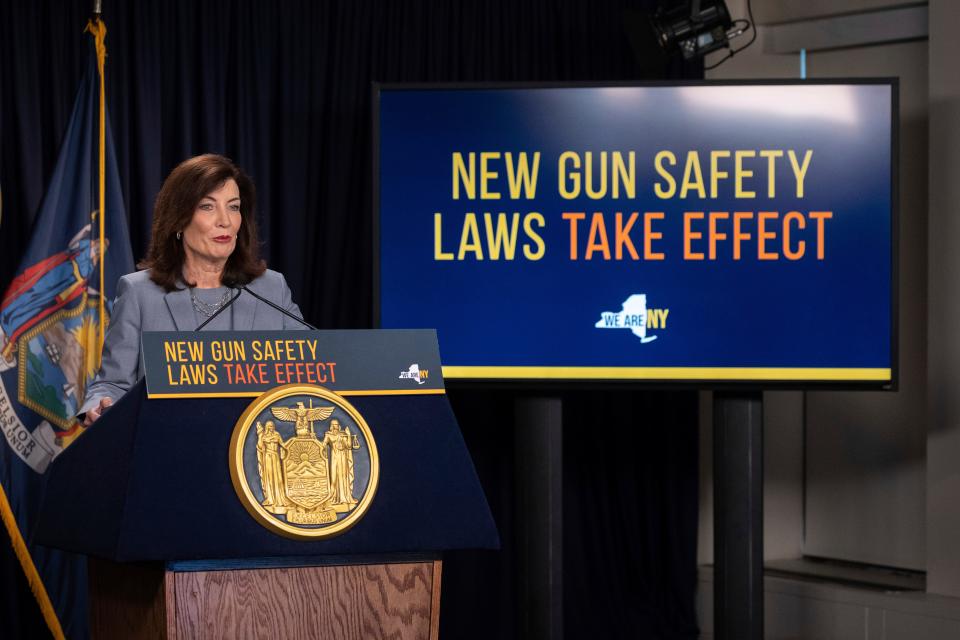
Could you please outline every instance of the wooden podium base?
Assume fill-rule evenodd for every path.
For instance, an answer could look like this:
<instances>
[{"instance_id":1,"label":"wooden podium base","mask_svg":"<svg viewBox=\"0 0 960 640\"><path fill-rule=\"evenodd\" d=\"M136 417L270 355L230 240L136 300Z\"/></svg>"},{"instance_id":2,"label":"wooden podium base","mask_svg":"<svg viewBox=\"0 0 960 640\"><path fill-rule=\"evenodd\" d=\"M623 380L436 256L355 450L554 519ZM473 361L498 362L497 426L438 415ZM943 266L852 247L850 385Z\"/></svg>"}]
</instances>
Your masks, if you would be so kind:
<instances>
[{"instance_id":1,"label":"wooden podium base","mask_svg":"<svg viewBox=\"0 0 960 640\"><path fill-rule=\"evenodd\" d=\"M437 640L438 634L442 561L400 563L188 571L166 570L162 563L124 564L89 558L90 631L93 639L159 639L176 640L207 638L313 638L352 639L391 638Z\"/></svg>"}]
</instances>

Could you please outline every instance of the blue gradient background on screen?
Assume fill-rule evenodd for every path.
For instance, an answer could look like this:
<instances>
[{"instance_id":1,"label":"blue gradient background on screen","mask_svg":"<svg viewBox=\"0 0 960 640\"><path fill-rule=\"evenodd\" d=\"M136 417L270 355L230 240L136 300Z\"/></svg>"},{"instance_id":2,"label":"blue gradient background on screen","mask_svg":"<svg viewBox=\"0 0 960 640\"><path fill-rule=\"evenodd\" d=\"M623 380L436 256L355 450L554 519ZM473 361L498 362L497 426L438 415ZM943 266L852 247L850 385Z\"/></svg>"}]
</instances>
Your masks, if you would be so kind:
<instances>
[{"instance_id":1,"label":"blue gradient background on screen","mask_svg":"<svg viewBox=\"0 0 960 640\"><path fill-rule=\"evenodd\" d=\"M383 90L380 95L380 321L383 328L437 327L445 366L643 366L885 368L891 367L891 89L890 85L842 85L720 86L423 90ZM739 262L732 259L731 222L720 225L729 238L719 244L717 261L683 261L683 211L774 211L791 212L833 211L826 225L825 261L815 260L813 220L798 237L808 241L803 260L757 261L755 220L744 227L753 234ZM443 248L457 253L464 212L477 212L484 241L482 212L539 212L546 218L544 259L530 262L522 257L522 224L515 260L434 261L434 212L443 212ZM452 200L452 152L469 153L483 151L542 152L536 200L509 200L504 159L495 163L501 200ZM636 151L636 199L564 200L558 193L557 159L565 151ZM813 149L803 198L796 198L794 174L786 157L777 160L777 196L767 198L766 160L759 157L745 161L755 174L744 186L757 192L756 199L734 199L733 157L720 161L731 177L721 183L717 200L709 197L709 152L716 149L795 149L801 162L805 149ZM641 214L631 233L641 260L582 260L591 213L604 211L612 250L615 211ZM654 195L654 155L661 150L672 150L679 163L670 169L680 185L687 150L699 151L709 198L660 199ZM648 331L658 339L645 345L628 330L594 329L603 311L619 311L629 294L646 293L648 308L669 308L666 328ZM654 226L664 236L655 247L666 254L665 261L643 261L643 211L665 211L665 218ZM580 261L569 260L569 223L560 216L565 211L587 212L579 227ZM767 247L782 254L779 223L773 226L779 235Z\"/></svg>"}]
</instances>

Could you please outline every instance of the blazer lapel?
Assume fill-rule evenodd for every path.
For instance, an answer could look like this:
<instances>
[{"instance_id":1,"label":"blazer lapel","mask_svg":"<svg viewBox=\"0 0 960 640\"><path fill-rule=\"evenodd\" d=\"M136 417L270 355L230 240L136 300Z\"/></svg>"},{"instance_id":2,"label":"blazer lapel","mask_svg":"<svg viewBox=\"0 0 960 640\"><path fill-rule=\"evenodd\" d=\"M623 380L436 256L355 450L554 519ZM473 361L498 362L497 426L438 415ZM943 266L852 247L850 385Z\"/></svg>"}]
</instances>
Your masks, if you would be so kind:
<instances>
[{"instance_id":1,"label":"blazer lapel","mask_svg":"<svg viewBox=\"0 0 960 640\"><path fill-rule=\"evenodd\" d=\"M191 331L195 329L197 324L190 296L190 292L188 288L184 288L167 293L164 298L167 306L173 318L177 329L181 331Z\"/></svg>"},{"instance_id":2,"label":"blazer lapel","mask_svg":"<svg viewBox=\"0 0 960 640\"><path fill-rule=\"evenodd\" d=\"M246 331L253 329L254 325L254 319L259 302L251 295L247 291L242 291L233 306L233 325L235 330Z\"/></svg>"}]
</instances>

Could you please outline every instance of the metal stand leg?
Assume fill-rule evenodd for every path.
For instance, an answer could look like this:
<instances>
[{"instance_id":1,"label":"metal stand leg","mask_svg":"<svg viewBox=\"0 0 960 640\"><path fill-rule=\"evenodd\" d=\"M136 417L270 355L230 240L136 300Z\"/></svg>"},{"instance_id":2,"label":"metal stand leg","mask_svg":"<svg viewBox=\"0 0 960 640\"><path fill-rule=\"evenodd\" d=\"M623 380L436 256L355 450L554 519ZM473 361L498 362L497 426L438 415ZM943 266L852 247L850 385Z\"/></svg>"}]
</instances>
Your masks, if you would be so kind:
<instances>
[{"instance_id":1,"label":"metal stand leg","mask_svg":"<svg viewBox=\"0 0 960 640\"><path fill-rule=\"evenodd\" d=\"M764 627L763 558L763 491L762 392L717 392L714 401L714 530L715 540L714 627L716 640L762 640Z\"/></svg>"},{"instance_id":2,"label":"metal stand leg","mask_svg":"<svg viewBox=\"0 0 960 640\"><path fill-rule=\"evenodd\" d=\"M561 640L563 635L562 528L562 400L558 398L521 398L516 400L515 461L516 476L517 542L520 608L520 637L542 639Z\"/></svg>"}]
</instances>

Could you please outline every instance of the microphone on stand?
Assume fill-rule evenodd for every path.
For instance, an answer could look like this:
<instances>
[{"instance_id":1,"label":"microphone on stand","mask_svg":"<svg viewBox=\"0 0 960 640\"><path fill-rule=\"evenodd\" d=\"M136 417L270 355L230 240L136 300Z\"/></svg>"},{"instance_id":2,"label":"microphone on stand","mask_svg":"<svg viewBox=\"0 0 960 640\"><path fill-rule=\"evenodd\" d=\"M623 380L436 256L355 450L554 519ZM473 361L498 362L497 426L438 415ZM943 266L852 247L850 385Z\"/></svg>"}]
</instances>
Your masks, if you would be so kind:
<instances>
[{"instance_id":1,"label":"microphone on stand","mask_svg":"<svg viewBox=\"0 0 960 640\"><path fill-rule=\"evenodd\" d=\"M287 316L293 319L307 327L318 332L319 329L301 318L284 309L278 305L263 297L255 293L244 285L239 288L243 291L245 291L257 299L263 302Z\"/></svg>"},{"instance_id":2,"label":"microphone on stand","mask_svg":"<svg viewBox=\"0 0 960 640\"><path fill-rule=\"evenodd\" d=\"M244 285L238 288L236 294L225 304L196 328L195 331L199 331L221 313L233 304L240 296L244 291L287 316L313 330L319 330L318 328L293 314L267 299L257 294Z\"/></svg>"}]
</instances>

